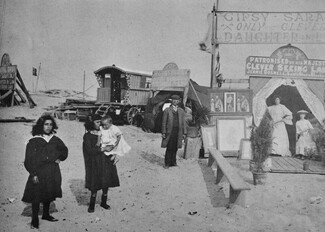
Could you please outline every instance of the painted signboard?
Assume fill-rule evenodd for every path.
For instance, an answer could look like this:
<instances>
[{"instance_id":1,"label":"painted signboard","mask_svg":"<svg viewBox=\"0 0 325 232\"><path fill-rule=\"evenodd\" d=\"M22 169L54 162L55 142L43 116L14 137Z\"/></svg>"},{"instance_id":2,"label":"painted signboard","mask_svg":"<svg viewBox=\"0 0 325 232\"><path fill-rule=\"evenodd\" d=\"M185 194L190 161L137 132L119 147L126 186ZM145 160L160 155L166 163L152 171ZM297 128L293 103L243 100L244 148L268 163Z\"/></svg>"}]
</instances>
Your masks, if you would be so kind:
<instances>
[{"instance_id":1,"label":"painted signboard","mask_svg":"<svg viewBox=\"0 0 325 232\"><path fill-rule=\"evenodd\" d=\"M288 43L305 44L313 44L325 43L325 12L283 12L279 13L271 12L239 12L230 11L226 12L217 12L217 32L216 30L217 43L222 44L284 44Z\"/></svg>"},{"instance_id":2,"label":"painted signboard","mask_svg":"<svg viewBox=\"0 0 325 232\"><path fill-rule=\"evenodd\" d=\"M306 55L298 48L293 46L287 45L276 50L270 57L254 56L249 56L246 60L246 75L252 76L271 77L291 77L298 78L325 79L325 60L308 59Z\"/></svg>"},{"instance_id":3,"label":"painted signboard","mask_svg":"<svg viewBox=\"0 0 325 232\"><path fill-rule=\"evenodd\" d=\"M157 70L153 71L153 74L151 83L151 87L152 89L161 90L166 89L175 88L179 87L184 88L188 86L190 78L190 70L188 69L178 69L177 65L173 63L170 63L165 66L163 70Z\"/></svg>"},{"instance_id":4,"label":"painted signboard","mask_svg":"<svg viewBox=\"0 0 325 232\"><path fill-rule=\"evenodd\" d=\"M11 90L15 89L16 76L17 72L17 66L15 65L11 65L9 66L0 66L0 90Z\"/></svg>"}]
</instances>

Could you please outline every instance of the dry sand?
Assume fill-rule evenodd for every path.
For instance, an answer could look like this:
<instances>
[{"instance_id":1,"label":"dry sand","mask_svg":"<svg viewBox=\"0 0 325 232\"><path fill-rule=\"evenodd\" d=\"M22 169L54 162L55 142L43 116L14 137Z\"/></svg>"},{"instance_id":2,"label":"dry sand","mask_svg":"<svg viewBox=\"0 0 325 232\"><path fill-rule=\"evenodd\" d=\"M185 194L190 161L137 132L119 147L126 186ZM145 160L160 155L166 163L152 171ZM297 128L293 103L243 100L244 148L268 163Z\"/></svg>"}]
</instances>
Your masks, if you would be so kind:
<instances>
[{"instance_id":1,"label":"dry sand","mask_svg":"<svg viewBox=\"0 0 325 232\"><path fill-rule=\"evenodd\" d=\"M56 212L52 215L60 220L56 223L40 220L40 231L116 231L121 232L135 231L139 232L148 231L255 231L325 231L325 201L315 204L310 204L310 198L317 196L325 197L325 176L317 175L268 174L266 186L253 186L251 174L248 170L248 161L229 160L248 183L252 189L247 193L247 207L235 206L228 207L229 185L224 178L219 185L215 185L214 172L206 166L207 160L185 160L181 158L183 151L179 150L178 167L167 169L163 168L164 150L160 148L161 136L158 134L146 133L134 126L120 126L127 141L132 147L131 153L121 159L117 165L120 179L121 187L109 190L109 203L112 209L107 211L96 205L95 213L91 214L87 213L87 208L89 193L84 187L84 164L82 152L82 138L84 129L82 122L57 120L59 125L58 136L65 142L69 149L69 156L67 160L61 163L63 198L55 200ZM0 184L1 188L0 197L0 205L1 231L30 231L30 217L22 216L23 211L29 208L21 199L28 174L23 165L25 147L25 143L31 136L32 123L0 123ZM43 95L32 95L38 106L30 110L27 105L8 108L0 108L0 118L12 118L21 116L36 119L45 111L44 107L56 105L66 99L53 98Z\"/></svg>"}]
</instances>

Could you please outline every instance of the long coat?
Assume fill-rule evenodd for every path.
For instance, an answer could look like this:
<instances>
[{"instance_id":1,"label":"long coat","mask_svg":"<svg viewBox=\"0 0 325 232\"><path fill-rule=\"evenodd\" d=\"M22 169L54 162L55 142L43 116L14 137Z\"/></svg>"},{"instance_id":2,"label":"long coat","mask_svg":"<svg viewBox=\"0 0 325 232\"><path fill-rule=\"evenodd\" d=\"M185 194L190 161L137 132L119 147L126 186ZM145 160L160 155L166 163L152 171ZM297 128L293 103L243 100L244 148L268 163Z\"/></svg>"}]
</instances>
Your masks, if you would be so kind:
<instances>
[{"instance_id":1,"label":"long coat","mask_svg":"<svg viewBox=\"0 0 325 232\"><path fill-rule=\"evenodd\" d=\"M166 108L163 113L162 124L162 134L166 134L166 138L162 140L161 148L166 148L169 140L171 136L171 134L173 127L173 109L171 105L170 107ZM187 131L185 119L185 113L183 109L179 107L177 108L178 115L179 128L178 135L177 147L180 148L182 147L182 143L183 135L187 135Z\"/></svg>"},{"instance_id":2,"label":"long coat","mask_svg":"<svg viewBox=\"0 0 325 232\"><path fill-rule=\"evenodd\" d=\"M34 137L30 139L26 147L25 159L24 164L26 169L29 173L29 176L26 185L22 201L29 203L31 203L36 200L41 202L48 201L52 201L56 198L62 198L62 192L61 185L62 179L59 164L55 162L58 158L60 161L64 161L68 156L68 149L59 137L54 136L47 142L44 138L40 137ZM39 184L34 184L32 180L34 176L38 176Z\"/></svg>"},{"instance_id":3,"label":"long coat","mask_svg":"<svg viewBox=\"0 0 325 232\"><path fill-rule=\"evenodd\" d=\"M83 153L85 165L85 170L86 174L85 179L85 187L91 191L98 191L98 190L110 187L116 187L120 185L116 166L112 164L115 162L110 160L111 157L106 156L100 149L96 144L97 142L98 136L88 132L84 134L83 141Z\"/></svg>"}]
</instances>

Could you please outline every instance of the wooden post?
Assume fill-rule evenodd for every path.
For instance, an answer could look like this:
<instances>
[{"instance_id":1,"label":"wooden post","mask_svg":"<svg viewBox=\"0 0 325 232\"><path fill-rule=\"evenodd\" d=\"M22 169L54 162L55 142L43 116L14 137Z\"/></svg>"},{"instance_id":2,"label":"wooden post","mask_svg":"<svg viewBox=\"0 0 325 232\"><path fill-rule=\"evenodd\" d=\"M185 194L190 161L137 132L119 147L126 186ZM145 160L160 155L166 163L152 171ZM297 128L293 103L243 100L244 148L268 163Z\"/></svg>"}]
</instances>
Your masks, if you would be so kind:
<instances>
[{"instance_id":1,"label":"wooden post","mask_svg":"<svg viewBox=\"0 0 325 232\"><path fill-rule=\"evenodd\" d=\"M84 70L83 83L83 101L85 98L85 72Z\"/></svg>"},{"instance_id":2,"label":"wooden post","mask_svg":"<svg viewBox=\"0 0 325 232\"><path fill-rule=\"evenodd\" d=\"M212 34L211 43L212 47L211 54L211 75L210 86L212 89L214 85L215 73L215 53L216 49L215 44L215 29L216 13L215 15L216 10L216 6L214 4L212 12L213 13L212 22Z\"/></svg>"}]
</instances>

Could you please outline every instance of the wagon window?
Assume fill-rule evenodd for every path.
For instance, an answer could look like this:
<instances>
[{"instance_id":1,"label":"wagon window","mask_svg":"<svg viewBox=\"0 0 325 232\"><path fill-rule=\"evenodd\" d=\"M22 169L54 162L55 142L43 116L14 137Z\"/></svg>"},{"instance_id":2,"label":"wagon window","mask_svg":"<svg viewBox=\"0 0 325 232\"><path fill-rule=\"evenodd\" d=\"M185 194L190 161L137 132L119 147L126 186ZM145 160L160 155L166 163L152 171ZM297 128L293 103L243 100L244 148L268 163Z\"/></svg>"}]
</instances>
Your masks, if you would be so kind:
<instances>
[{"instance_id":1,"label":"wagon window","mask_svg":"<svg viewBox=\"0 0 325 232\"><path fill-rule=\"evenodd\" d=\"M104 87L109 88L111 85L111 74L105 74L104 77Z\"/></svg>"}]
</instances>

